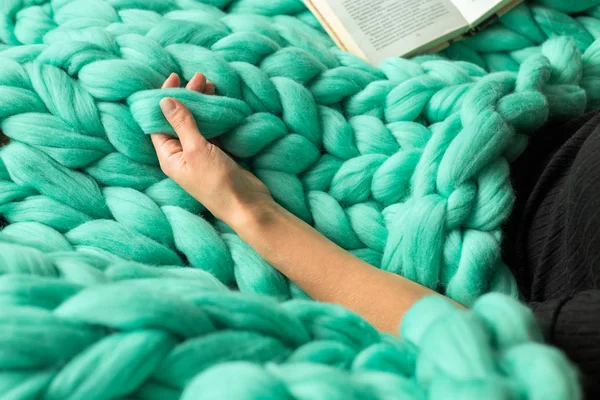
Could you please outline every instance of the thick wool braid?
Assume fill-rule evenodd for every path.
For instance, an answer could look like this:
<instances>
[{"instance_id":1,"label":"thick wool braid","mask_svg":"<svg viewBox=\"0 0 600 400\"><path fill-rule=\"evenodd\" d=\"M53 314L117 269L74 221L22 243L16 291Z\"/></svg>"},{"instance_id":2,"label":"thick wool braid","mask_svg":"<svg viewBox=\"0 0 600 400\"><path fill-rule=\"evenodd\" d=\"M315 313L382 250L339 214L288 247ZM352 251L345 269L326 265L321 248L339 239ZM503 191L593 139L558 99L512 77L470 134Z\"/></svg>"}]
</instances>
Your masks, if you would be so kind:
<instances>
[{"instance_id":1,"label":"thick wool braid","mask_svg":"<svg viewBox=\"0 0 600 400\"><path fill-rule=\"evenodd\" d=\"M307 9L302 0L281 0L266 2L254 0L205 0L201 2L190 0L110 0L110 7L95 8L96 13L88 13L83 5L90 6L90 0L8 0L0 5L0 11L4 17L0 24L0 39L10 45L17 45L42 43L45 34L68 21L60 17L67 15L69 19L75 16L87 18L89 23L94 19L93 26L105 26L116 21L115 9L120 16L124 15L129 23L134 22L143 26L151 25L154 13L163 14L180 9L197 9L208 10L221 9L230 14L253 14L269 16L288 15L322 32L325 32L314 16ZM140 19L126 11L132 9L150 11Z\"/></svg>"},{"instance_id":2,"label":"thick wool braid","mask_svg":"<svg viewBox=\"0 0 600 400\"><path fill-rule=\"evenodd\" d=\"M540 45L550 38L559 35L566 35L572 38L583 54L584 65L596 57L598 46L595 41L600 37L600 0L567 1L553 0L537 0L538 5L522 4L499 19L497 23L465 41L455 43L441 53L452 59L469 61L489 71L516 71L521 63L533 54L539 54L541 49ZM597 91L599 75L593 68L589 69L584 68L580 84L588 93ZM600 105L600 99L596 96L589 96L588 108L597 109ZM567 63L561 67L562 74L568 75L576 72L571 63Z\"/></svg>"},{"instance_id":3,"label":"thick wool braid","mask_svg":"<svg viewBox=\"0 0 600 400\"><path fill-rule=\"evenodd\" d=\"M15 398L88 398L92 394L107 398L178 398L182 390L184 398L426 398L578 398L579 392L572 369L560 353L542 345L530 312L505 296L480 294L493 289L516 295L513 278L499 260L500 225L510 210L512 200L507 165L526 145L525 136L552 115L559 119L582 113L587 99L599 97L591 85L582 90L578 80L596 71L594 56L581 60L575 40L560 37L548 42L516 72L489 74L472 64L427 57L414 60L390 60L378 69L335 49L328 49L329 41L296 17L267 17L229 14L194 1L142 2L114 1L15 1L5 4L1 41L17 46L25 31L18 24L42 21L23 46L11 47L0 53L0 124L12 142L0 152L0 213L12 223L2 231L1 264L8 274L0 279L2 340L0 385ZM169 91L192 109L207 136L223 135L224 147L263 178L279 202L340 244L376 265L429 285L473 307L469 312L456 312L439 299L423 299L404 318L401 343L381 336L363 321L341 308L294 300L283 304L229 292L208 273L178 266L189 265L208 271L226 285L235 283L243 290L289 298L289 284L224 225L195 216L202 208L160 172L145 133L169 129L156 105L165 92L154 90L172 70L189 79L196 70L205 71L223 96L209 97L180 90ZM305 15L297 3L278 1L260 11L269 14ZM211 2L229 12L261 5L256 1ZM561 73L568 60L575 68L573 75ZM229 376L241 376L232 386Z\"/></svg>"},{"instance_id":4,"label":"thick wool braid","mask_svg":"<svg viewBox=\"0 0 600 400\"><path fill-rule=\"evenodd\" d=\"M456 43L442 53L452 59L469 61L489 71L516 71L520 63L532 54L539 53L539 45L549 38L559 35L567 35L573 38L582 52L600 35L600 0L578 0L574 1L554 0L535 0L520 5L504 16L495 24L467 40ZM5 14L6 18L5 33L0 28L0 39L3 35L6 43L21 44L40 43L44 34L56 27L56 22L47 14L51 8L44 9L35 6L48 0L18 0L7 3ZM312 14L308 12L300 0L279 0L266 3L254 0L217 0L208 3L232 12L268 15L291 15L314 28L322 29ZM184 1L163 1L158 3L152 2L135 2L135 8L145 8L163 12L192 4ZM580 82L582 86L593 91L597 80L595 72L593 77L587 77ZM128 0L122 2L112 1L117 7L120 3L131 8L134 3ZM594 98L589 100L590 107L597 108L598 104ZM56 1L52 3L60 5L65 1ZM27 8L22 4L34 5ZM566 65L567 71L571 67Z\"/></svg>"},{"instance_id":5,"label":"thick wool braid","mask_svg":"<svg viewBox=\"0 0 600 400\"><path fill-rule=\"evenodd\" d=\"M349 55L312 45L285 19L226 15L213 8L156 17L142 37L140 25L121 22L117 35L107 28L63 29L66 24L86 25L90 15L106 15L106 2L85 2L86 8L56 30L45 35L48 45L22 46L3 52L23 65L7 60L3 80L6 90L2 130L16 141L1 151L6 174L3 212L12 224L5 233L57 250L96 248L136 261L168 265L190 264L207 270L229 285L235 280L240 289L289 297L288 283L233 234L216 232L207 222L192 215L199 207L159 171L149 141L141 139L136 121L145 133L169 130L156 105L166 93L181 98L195 113L208 137L227 132L223 141L226 149L247 162L283 205L321 230L326 236L370 262L441 291L466 305L490 289L516 294L513 279L499 260L500 225L510 210L511 198L505 154L512 158L524 142L514 135L514 128L525 134L544 122L549 112L545 92L552 112L575 116L583 111L586 99L575 78L552 86L552 70L545 55L530 59L518 75L509 73L486 76L474 65L424 58L417 62L391 59L380 71ZM139 92L147 87L157 87L171 70L188 78L197 70L203 70L226 97L209 97L180 90ZM577 57L577 48L567 39L558 39L545 47L559 46L564 57ZM57 19L65 8L85 4L75 1L53 11ZM415 118L428 125L428 129L414 122ZM126 100L130 108L115 101ZM31 176L45 177L32 182ZM52 134L39 130L40 124Z\"/></svg>"},{"instance_id":6,"label":"thick wool braid","mask_svg":"<svg viewBox=\"0 0 600 400\"><path fill-rule=\"evenodd\" d=\"M267 297L253 297L232 292L209 274L196 269L158 268L118 259L75 252L44 252L15 243L9 236L0 235L0 391L5 399L113 399L117 398L156 399L204 399L407 399L442 398L573 399L580 396L575 374L562 353L540 342L541 336L529 309L504 295L489 294L476 301L471 311L459 311L440 298L427 298L418 303L403 319L402 341L380 333L356 315L338 306L296 300L278 303Z\"/></svg>"}]
</instances>

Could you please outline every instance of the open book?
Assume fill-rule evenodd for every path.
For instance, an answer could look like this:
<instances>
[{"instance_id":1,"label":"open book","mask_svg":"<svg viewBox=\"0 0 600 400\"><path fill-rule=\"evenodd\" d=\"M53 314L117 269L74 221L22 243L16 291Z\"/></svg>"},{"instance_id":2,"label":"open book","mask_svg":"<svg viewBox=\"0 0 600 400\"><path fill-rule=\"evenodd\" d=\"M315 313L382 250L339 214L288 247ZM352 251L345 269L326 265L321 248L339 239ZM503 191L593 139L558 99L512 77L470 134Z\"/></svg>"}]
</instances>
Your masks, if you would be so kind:
<instances>
[{"instance_id":1,"label":"open book","mask_svg":"<svg viewBox=\"0 0 600 400\"><path fill-rule=\"evenodd\" d=\"M451 41L456 40L476 30L518 4L523 0L304 0L309 9L313 12L338 46L363 58L375 65L386 58L394 56L406 56L439 50Z\"/></svg>"}]
</instances>

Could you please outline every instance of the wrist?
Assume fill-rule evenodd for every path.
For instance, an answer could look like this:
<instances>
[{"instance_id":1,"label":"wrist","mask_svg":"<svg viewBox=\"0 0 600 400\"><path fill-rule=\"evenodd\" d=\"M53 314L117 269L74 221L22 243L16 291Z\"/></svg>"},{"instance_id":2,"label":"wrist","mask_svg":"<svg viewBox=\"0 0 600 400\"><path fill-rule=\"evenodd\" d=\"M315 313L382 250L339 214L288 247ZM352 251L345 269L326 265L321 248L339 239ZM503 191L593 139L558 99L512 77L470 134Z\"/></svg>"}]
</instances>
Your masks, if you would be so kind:
<instances>
[{"instance_id":1,"label":"wrist","mask_svg":"<svg viewBox=\"0 0 600 400\"><path fill-rule=\"evenodd\" d=\"M265 199L264 201L256 202L249 204L240 204L236 206L236 210L230 214L230 218L226 222L239 236L256 233L273 223L286 211L272 199Z\"/></svg>"}]
</instances>

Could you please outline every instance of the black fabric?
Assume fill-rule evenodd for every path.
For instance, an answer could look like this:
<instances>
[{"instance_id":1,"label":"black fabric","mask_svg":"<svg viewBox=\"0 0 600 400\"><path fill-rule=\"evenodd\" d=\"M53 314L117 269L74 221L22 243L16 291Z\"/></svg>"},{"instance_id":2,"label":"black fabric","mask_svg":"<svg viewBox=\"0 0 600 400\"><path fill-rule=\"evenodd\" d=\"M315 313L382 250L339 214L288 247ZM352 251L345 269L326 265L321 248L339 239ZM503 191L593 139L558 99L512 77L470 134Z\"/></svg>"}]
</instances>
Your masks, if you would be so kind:
<instances>
[{"instance_id":1,"label":"black fabric","mask_svg":"<svg viewBox=\"0 0 600 400\"><path fill-rule=\"evenodd\" d=\"M10 138L6 137L2 131L1 129L0 131L0 147L8 143L9 139ZM8 225L8 221L6 220L4 216L0 215L0 230Z\"/></svg>"},{"instance_id":2,"label":"black fabric","mask_svg":"<svg viewBox=\"0 0 600 400\"><path fill-rule=\"evenodd\" d=\"M600 398L600 113L594 112L566 123L547 125L534 135L526 151L512 166L512 179L516 196L516 203L512 214L505 228L505 239L503 243L503 257L515 274L521 291L533 310L547 340L563 350L579 367L587 398Z\"/></svg>"}]
</instances>

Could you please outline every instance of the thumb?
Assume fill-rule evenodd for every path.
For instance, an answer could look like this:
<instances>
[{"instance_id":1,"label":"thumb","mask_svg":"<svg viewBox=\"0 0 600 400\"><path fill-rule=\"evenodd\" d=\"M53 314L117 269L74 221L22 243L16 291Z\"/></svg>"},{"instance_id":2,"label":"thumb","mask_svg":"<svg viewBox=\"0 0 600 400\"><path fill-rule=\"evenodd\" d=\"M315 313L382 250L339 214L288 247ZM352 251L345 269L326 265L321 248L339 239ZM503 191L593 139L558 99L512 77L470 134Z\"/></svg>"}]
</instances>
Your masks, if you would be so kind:
<instances>
[{"instance_id":1,"label":"thumb","mask_svg":"<svg viewBox=\"0 0 600 400\"><path fill-rule=\"evenodd\" d=\"M189 110L181 103L177 100L168 97L162 99L160 102L161 109L165 117L171 126L175 131L180 140L183 151L192 151L204 147L209 144L199 131L193 116Z\"/></svg>"}]
</instances>

